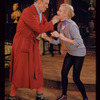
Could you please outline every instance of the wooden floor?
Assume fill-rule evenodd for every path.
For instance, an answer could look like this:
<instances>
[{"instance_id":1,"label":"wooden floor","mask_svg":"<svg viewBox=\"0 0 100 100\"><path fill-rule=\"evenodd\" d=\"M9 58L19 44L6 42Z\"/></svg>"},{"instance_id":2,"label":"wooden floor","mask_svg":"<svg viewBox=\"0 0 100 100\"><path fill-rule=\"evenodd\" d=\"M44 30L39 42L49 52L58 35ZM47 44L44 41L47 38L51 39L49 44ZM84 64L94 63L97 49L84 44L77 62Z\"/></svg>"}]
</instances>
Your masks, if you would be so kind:
<instances>
[{"instance_id":1,"label":"wooden floor","mask_svg":"<svg viewBox=\"0 0 100 100\"><path fill-rule=\"evenodd\" d=\"M21 88L23 89L19 88L17 91L17 95L20 99L21 100L37 100L35 99L36 97L36 90L25 89ZM55 100L61 95L61 91L62 90L58 89L47 87L44 86L43 90L44 96L50 100ZM82 97L79 91L69 91L68 89L68 100L82 100ZM10 92L10 85L12 85L8 82L6 82L5 87L5 100L7 100L8 96L7 96ZM91 100L96 100L96 92L87 92L88 99Z\"/></svg>"},{"instance_id":2,"label":"wooden floor","mask_svg":"<svg viewBox=\"0 0 100 100\"><path fill-rule=\"evenodd\" d=\"M61 94L61 89L56 88L55 89L53 85L56 85L60 82L61 82L61 70L64 58L65 55L62 55L56 54L52 57L49 53L48 55L41 55L42 65L43 68L44 82L47 82L47 84L45 83L46 84L43 89L44 91L44 95L51 100L56 100ZM84 85L88 86L87 85L91 87L89 89L85 91L87 91L87 95L89 99L90 100L96 100L96 94L95 87L94 88L92 92L91 89L94 85L95 86L96 82L96 57L94 55L90 56L92 55L87 55L85 58L83 66L81 73L81 79L84 84ZM77 89L76 90L73 84L74 84L74 83L72 79L72 70L74 69L71 69L69 73L69 83L68 96L68 100L82 100L82 97L80 93ZM36 95L35 90L24 89L20 89L20 87L17 91L17 96L21 98L21 100L35 100ZM7 95L10 93L10 89L11 83L7 81L9 80L7 79L6 78L5 85L5 100L7 99ZM70 88L74 88L75 89L70 89ZM47 85L49 84L50 86ZM52 85L50 85L51 83Z\"/></svg>"},{"instance_id":3,"label":"wooden floor","mask_svg":"<svg viewBox=\"0 0 100 100\"><path fill-rule=\"evenodd\" d=\"M47 55L41 56L42 64L43 69L44 79L54 80L57 81L61 81L61 71L63 62L65 55L59 55L57 54L52 57L51 55ZM95 56L91 56L87 55L85 58L83 65L83 67L81 73L81 77L80 77L83 83L86 84L96 84L96 58ZM71 68L71 69L68 76L69 78L69 83L73 83L72 77L73 79L72 74L73 68Z\"/></svg>"}]
</instances>

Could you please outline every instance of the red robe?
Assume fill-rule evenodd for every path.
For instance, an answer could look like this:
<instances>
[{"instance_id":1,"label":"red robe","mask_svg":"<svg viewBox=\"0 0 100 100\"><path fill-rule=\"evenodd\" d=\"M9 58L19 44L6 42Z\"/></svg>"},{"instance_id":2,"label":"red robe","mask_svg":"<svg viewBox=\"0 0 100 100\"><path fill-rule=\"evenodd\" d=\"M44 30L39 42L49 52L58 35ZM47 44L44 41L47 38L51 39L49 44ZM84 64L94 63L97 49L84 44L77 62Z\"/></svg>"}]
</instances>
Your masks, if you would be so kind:
<instances>
[{"instance_id":1,"label":"red robe","mask_svg":"<svg viewBox=\"0 0 100 100\"><path fill-rule=\"evenodd\" d=\"M47 21L44 15L42 13L42 20L40 24L40 22L39 15L33 3L31 6L24 9L18 22L16 30L16 33L13 40L13 43L11 55L10 73L9 81L13 81L11 82L18 88L26 88L35 89L40 87L43 86L43 76L41 60L39 50L39 40L36 39L36 37L40 34L44 32L51 31L55 30L54 29L52 22L47 22Z\"/></svg>"}]
</instances>

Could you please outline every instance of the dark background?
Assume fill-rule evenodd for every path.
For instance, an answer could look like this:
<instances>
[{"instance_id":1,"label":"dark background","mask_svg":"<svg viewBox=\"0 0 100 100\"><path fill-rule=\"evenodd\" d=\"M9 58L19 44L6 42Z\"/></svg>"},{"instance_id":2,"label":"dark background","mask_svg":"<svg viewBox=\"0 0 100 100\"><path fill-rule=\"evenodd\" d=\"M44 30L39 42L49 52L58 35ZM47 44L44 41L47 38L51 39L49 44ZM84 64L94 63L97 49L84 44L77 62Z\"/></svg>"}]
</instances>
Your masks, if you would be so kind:
<instances>
[{"instance_id":1,"label":"dark background","mask_svg":"<svg viewBox=\"0 0 100 100\"><path fill-rule=\"evenodd\" d=\"M19 2L20 8L21 11L26 7L30 5L35 1L33 0L0 0L0 100L4 100L4 83L5 81L4 76L5 78L4 71L4 49L5 33L5 26L6 18L6 14L8 14L9 18L9 22L11 21L10 16L13 11L12 8L13 4L17 2L18 4ZM96 93L97 91L96 96L96 100L100 100L100 95L99 97L100 89L100 71L99 73L100 67L100 41L99 42L100 38L99 39L100 35L99 25L100 13L99 15L100 4L99 6L97 2L96 4L96 34L97 32L96 37L97 37L96 40ZM72 4L74 7L76 16L73 18L77 23L80 22L85 24L88 25L87 21L88 22L87 10L88 12L89 4L90 0L72 0ZM64 2L61 0L57 0L56 3L57 8L56 9L58 10L60 3ZM48 13L49 9L48 9L45 14L48 19L49 11Z\"/></svg>"}]
</instances>

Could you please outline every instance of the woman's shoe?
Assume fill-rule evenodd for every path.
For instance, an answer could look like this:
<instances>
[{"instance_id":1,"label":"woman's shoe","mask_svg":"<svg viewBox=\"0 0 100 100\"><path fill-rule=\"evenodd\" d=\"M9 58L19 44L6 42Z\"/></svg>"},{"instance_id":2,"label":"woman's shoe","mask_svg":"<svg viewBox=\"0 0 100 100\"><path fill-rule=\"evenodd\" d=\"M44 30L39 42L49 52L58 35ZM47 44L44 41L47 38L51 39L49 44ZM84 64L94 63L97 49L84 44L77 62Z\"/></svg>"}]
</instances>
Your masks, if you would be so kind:
<instances>
[{"instance_id":1,"label":"woman's shoe","mask_svg":"<svg viewBox=\"0 0 100 100\"><path fill-rule=\"evenodd\" d=\"M66 95L62 95L61 97L56 100L67 100L67 96Z\"/></svg>"},{"instance_id":2,"label":"woman's shoe","mask_svg":"<svg viewBox=\"0 0 100 100\"><path fill-rule=\"evenodd\" d=\"M43 96L41 97L36 97L36 100L50 100L48 99Z\"/></svg>"},{"instance_id":3,"label":"woman's shoe","mask_svg":"<svg viewBox=\"0 0 100 100\"><path fill-rule=\"evenodd\" d=\"M84 98L83 100L88 100L88 98Z\"/></svg>"}]
</instances>

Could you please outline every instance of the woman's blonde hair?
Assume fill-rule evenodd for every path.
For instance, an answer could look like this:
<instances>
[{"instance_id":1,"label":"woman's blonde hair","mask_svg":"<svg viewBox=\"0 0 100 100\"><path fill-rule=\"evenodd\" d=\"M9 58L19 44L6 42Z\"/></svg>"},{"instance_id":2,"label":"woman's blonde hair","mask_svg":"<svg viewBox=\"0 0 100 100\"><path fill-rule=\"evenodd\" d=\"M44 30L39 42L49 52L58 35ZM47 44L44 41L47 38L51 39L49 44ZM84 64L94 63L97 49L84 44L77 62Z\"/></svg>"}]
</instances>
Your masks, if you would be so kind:
<instances>
[{"instance_id":1,"label":"woman's blonde hair","mask_svg":"<svg viewBox=\"0 0 100 100\"><path fill-rule=\"evenodd\" d=\"M61 4L61 5L64 9L65 12L69 18L70 18L74 17L75 13L74 14L74 9L71 5L67 4Z\"/></svg>"}]
</instances>

